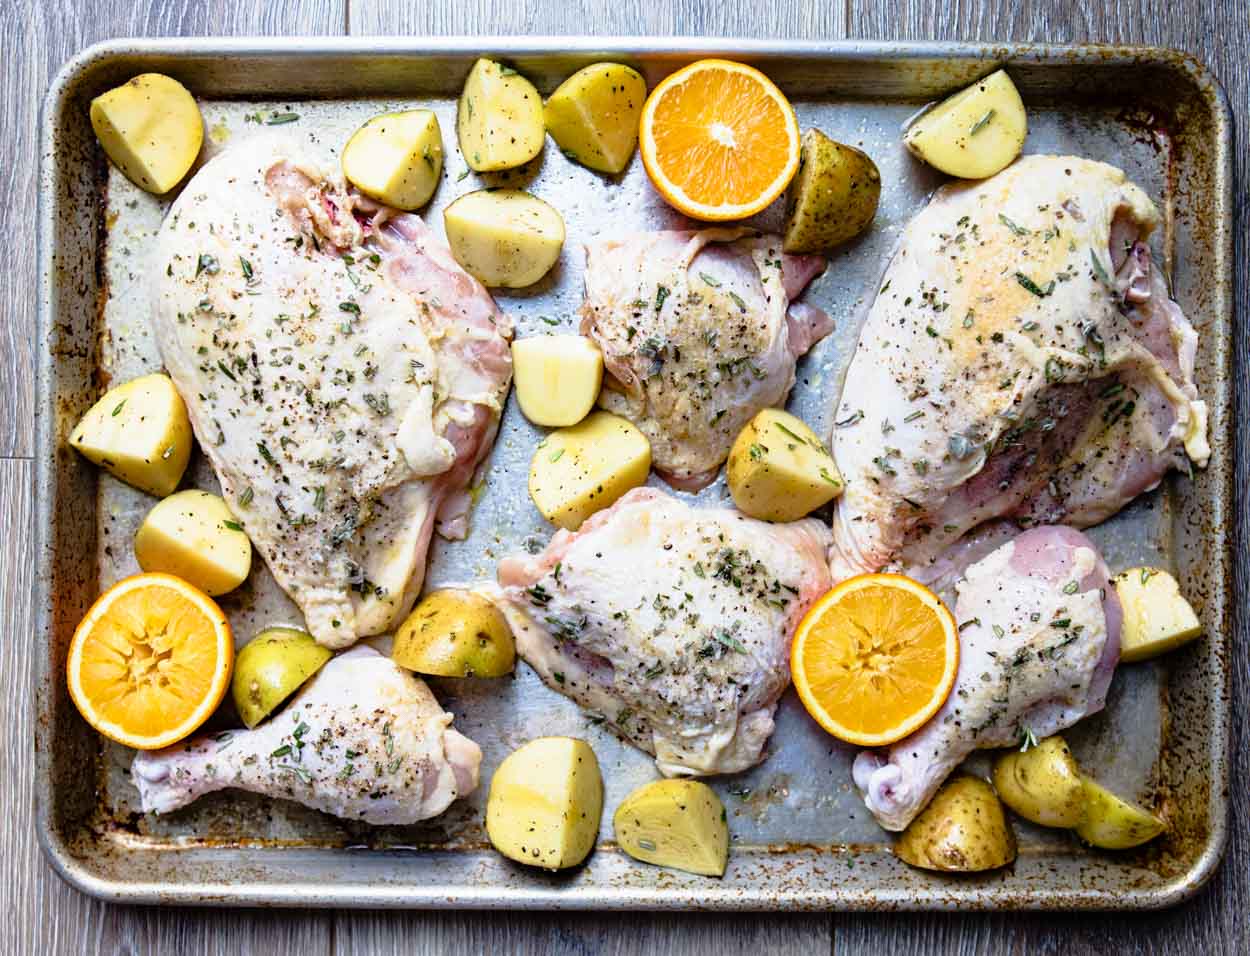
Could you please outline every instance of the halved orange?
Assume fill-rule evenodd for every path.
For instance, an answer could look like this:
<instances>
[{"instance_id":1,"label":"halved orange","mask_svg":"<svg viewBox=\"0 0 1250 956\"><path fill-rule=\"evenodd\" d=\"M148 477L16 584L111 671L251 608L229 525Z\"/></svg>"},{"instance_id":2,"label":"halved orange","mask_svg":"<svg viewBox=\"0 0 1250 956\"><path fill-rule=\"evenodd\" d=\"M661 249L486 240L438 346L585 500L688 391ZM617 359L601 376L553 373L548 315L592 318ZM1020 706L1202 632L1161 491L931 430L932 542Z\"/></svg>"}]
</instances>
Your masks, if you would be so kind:
<instances>
[{"instance_id":1,"label":"halved orange","mask_svg":"<svg viewBox=\"0 0 1250 956\"><path fill-rule=\"evenodd\" d=\"M837 585L811 608L799 625L792 644L791 661L793 682L806 709L825 730L846 742L869 747L890 744L917 730L937 712L951 691L957 673L959 657L958 629L950 612L932 590L903 575L878 573L856 576Z\"/></svg>"},{"instance_id":2,"label":"halved orange","mask_svg":"<svg viewBox=\"0 0 1250 956\"><path fill-rule=\"evenodd\" d=\"M758 69L728 60L705 59L678 70L655 87L645 103L640 123L640 148L646 170L657 190L677 209L693 218L716 221L738 219L760 212L782 193L798 169L800 150L799 128L794 109L778 88Z\"/></svg>"},{"instance_id":3,"label":"halved orange","mask_svg":"<svg viewBox=\"0 0 1250 956\"><path fill-rule=\"evenodd\" d=\"M210 597L182 579L165 573L148 573L126 578L109 589L97 600L75 630L68 656L67 669L69 692L82 715L99 733L130 747L147 750L168 746L190 735L215 711L229 686L234 657L233 634L224 613Z\"/></svg>"}]
</instances>

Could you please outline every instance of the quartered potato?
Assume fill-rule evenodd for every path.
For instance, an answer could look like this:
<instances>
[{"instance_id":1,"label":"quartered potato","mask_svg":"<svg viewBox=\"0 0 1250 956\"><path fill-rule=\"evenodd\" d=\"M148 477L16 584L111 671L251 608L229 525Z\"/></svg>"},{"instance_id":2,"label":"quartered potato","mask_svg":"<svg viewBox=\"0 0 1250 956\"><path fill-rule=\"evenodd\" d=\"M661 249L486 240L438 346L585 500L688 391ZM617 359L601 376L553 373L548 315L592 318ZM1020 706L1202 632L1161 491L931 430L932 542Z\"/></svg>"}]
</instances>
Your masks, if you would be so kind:
<instances>
[{"instance_id":1,"label":"quartered potato","mask_svg":"<svg viewBox=\"0 0 1250 956\"><path fill-rule=\"evenodd\" d=\"M798 418L778 409L765 409L757 414L740 432L730 452L727 467L728 484L736 506L746 515L765 520L783 522L797 520L839 495L843 489L843 482L830 454L812 430Z\"/></svg>"},{"instance_id":2,"label":"quartered potato","mask_svg":"<svg viewBox=\"0 0 1250 956\"><path fill-rule=\"evenodd\" d=\"M597 63L579 70L562 83L550 97L544 107L544 120L547 131L566 155L585 166L601 172L619 173L629 164L637 144L640 117L647 93L645 81L639 73L625 65L613 63Z\"/></svg>"},{"instance_id":3,"label":"quartered potato","mask_svg":"<svg viewBox=\"0 0 1250 956\"><path fill-rule=\"evenodd\" d=\"M94 463L103 467L119 479L145 492L160 497L168 496L180 482L190 456L192 441L192 432L185 404L167 375L151 374L133 380L110 390L84 415L70 435L69 444Z\"/></svg>"},{"instance_id":4,"label":"quartered potato","mask_svg":"<svg viewBox=\"0 0 1250 956\"><path fill-rule=\"evenodd\" d=\"M398 664L417 673L449 677L500 677L512 672L515 664L515 644L510 628L502 614L488 599L472 591L459 589L444 589L432 592L423 598L397 631L392 645L392 658Z\"/></svg>"},{"instance_id":5,"label":"quartered potato","mask_svg":"<svg viewBox=\"0 0 1250 956\"><path fill-rule=\"evenodd\" d=\"M880 174L872 159L856 148L833 141L818 129L809 129L802 139L799 170L790 187L787 200L787 217L783 240L783 250L790 253L814 253L829 249L856 236L870 224L876 213L881 189Z\"/></svg>"},{"instance_id":6,"label":"quartered potato","mask_svg":"<svg viewBox=\"0 0 1250 956\"><path fill-rule=\"evenodd\" d=\"M487 189L466 194L449 205L444 212L444 223L449 246L460 265L486 285L513 288L529 286L541 279L552 267L559 257L565 237L565 226L560 214L546 202L523 191L512 189Z\"/></svg>"},{"instance_id":7,"label":"quartered potato","mask_svg":"<svg viewBox=\"0 0 1250 956\"><path fill-rule=\"evenodd\" d=\"M1120 798L1089 778L1083 776L1084 798L1084 815L1074 830L1082 840L1096 847L1107 849L1126 849L1141 845L1161 834L1166 828L1162 820L1144 809Z\"/></svg>"},{"instance_id":8,"label":"quartered potato","mask_svg":"<svg viewBox=\"0 0 1250 956\"><path fill-rule=\"evenodd\" d=\"M92 127L109 158L136 185L150 193L163 194L177 185L195 162L203 142L203 121L198 106L189 91L176 80L158 73L147 73L135 77L125 84L103 93L92 101L90 111Z\"/></svg>"},{"instance_id":9,"label":"quartered potato","mask_svg":"<svg viewBox=\"0 0 1250 956\"><path fill-rule=\"evenodd\" d=\"M542 100L534 86L515 70L492 60L483 58L476 61L468 76L458 105L457 132L460 150L469 166L476 171L495 171L513 168L528 162L541 152L545 137Z\"/></svg>"},{"instance_id":10,"label":"quartered potato","mask_svg":"<svg viewBox=\"0 0 1250 956\"><path fill-rule=\"evenodd\" d=\"M434 193L442 173L443 153L441 134L437 118L429 109L381 114L370 119L355 132L344 147L342 161L344 177L364 193L380 202L402 209L413 210L425 205Z\"/></svg>"},{"instance_id":11,"label":"quartered potato","mask_svg":"<svg viewBox=\"0 0 1250 956\"><path fill-rule=\"evenodd\" d=\"M334 655L329 649L317 643L311 635L293 628L270 627L257 634L236 656L232 681L232 696L240 717L248 728L254 728L290 697Z\"/></svg>"},{"instance_id":12,"label":"quartered potato","mask_svg":"<svg viewBox=\"0 0 1250 956\"><path fill-rule=\"evenodd\" d=\"M1078 765L1066 743L1061 737L1051 736L1025 752L1013 752L1000 757L995 764L993 774L994 787L1002 801L1015 812L1026 819L1044 826L1062 828L1073 828L1081 821L1084 810L1084 790Z\"/></svg>"},{"instance_id":13,"label":"quartered potato","mask_svg":"<svg viewBox=\"0 0 1250 956\"><path fill-rule=\"evenodd\" d=\"M640 430L627 420L603 411L596 411L577 425L552 432L536 451L530 466L529 488L532 499L544 517L561 528L574 531L593 513L609 506L628 491L646 482L651 464L650 443Z\"/></svg>"},{"instance_id":14,"label":"quartered potato","mask_svg":"<svg viewBox=\"0 0 1250 956\"><path fill-rule=\"evenodd\" d=\"M725 808L716 793L704 783L683 779L667 779L653 782L635 790L620 804L614 816L614 828L617 841L626 853L643 862L708 876L723 876L727 863L729 835Z\"/></svg>"},{"instance_id":15,"label":"quartered potato","mask_svg":"<svg viewBox=\"0 0 1250 956\"><path fill-rule=\"evenodd\" d=\"M252 545L243 528L220 496L202 490L187 490L169 496L152 508L137 531L134 542L135 557L144 572L164 572L180 577L213 597L237 588L248 577L252 559Z\"/></svg>"},{"instance_id":16,"label":"quartered potato","mask_svg":"<svg viewBox=\"0 0 1250 956\"><path fill-rule=\"evenodd\" d=\"M1181 594L1176 580L1168 572L1155 568L1140 567L1130 569L1117 576L1114 581L1123 612L1120 662L1134 662L1157 656L1191 641L1202 633L1202 626L1192 607Z\"/></svg>"},{"instance_id":17,"label":"quartered potato","mask_svg":"<svg viewBox=\"0 0 1250 956\"><path fill-rule=\"evenodd\" d=\"M970 179L986 178L1000 172L1020 154L1027 132L1027 119L1024 106L1017 90L1005 71L998 70L919 115L905 130L904 141L907 148L920 159L949 175Z\"/></svg>"},{"instance_id":18,"label":"quartered potato","mask_svg":"<svg viewBox=\"0 0 1250 956\"><path fill-rule=\"evenodd\" d=\"M901 834L894 847L895 854L907 864L927 869L956 872L975 872L999 868L1016 859L1016 840L993 788L983 780L964 774L957 774L945 783L928 805Z\"/></svg>"},{"instance_id":19,"label":"quartered potato","mask_svg":"<svg viewBox=\"0 0 1250 956\"><path fill-rule=\"evenodd\" d=\"M544 737L529 742L510 754L498 767L491 782L486 819L488 838L499 852L513 861L553 871L581 864L595 845L603 803L603 782L595 753L584 740L565 737Z\"/></svg>"},{"instance_id":20,"label":"quartered potato","mask_svg":"<svg viewBox=\"0 0 1250 956\"><path fill-rule=\"evenodd\" d=\"M519 405L526 418L534 424L550 427L571 426L582 420L589 413L598 397L603 377L603 358L600 350L593 340L581 335L546 335L514 340L512 344L513 377Z\"/></svg>"}]
</instances>

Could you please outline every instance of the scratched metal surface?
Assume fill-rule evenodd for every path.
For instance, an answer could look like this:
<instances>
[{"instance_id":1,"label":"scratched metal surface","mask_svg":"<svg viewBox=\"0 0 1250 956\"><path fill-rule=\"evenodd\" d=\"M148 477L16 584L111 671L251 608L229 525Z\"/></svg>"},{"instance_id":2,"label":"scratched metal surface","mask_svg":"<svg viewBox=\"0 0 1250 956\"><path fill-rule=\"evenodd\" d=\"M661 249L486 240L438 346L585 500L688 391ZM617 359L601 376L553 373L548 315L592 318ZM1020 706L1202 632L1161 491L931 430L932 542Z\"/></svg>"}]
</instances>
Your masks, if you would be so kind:
<instances>
[{"instance_id":1,"label":"scratched metal surface","mask_svg":"<svg viewBox=\"0 0 1250 956\"><path fill-rule=\"evenodd\" d=\"M1219 750L1222 668L1214 659L1180 691L1160 662L1120 667L1105 711L1066 734L1085 768L1119 792L1135 795L1172 816L1178 836L1166 847L1118 857L1090 854L1065 833L1017 823L1022 859L1011 872L957 881L910 871L888 855L890 838L874 824L850 783L853 750L829 738L807 717L791 690L782 700L767 760L747 773L711 780L729 810L734 851L729 874L718 883L632 864L610 848L612 811L629 790L657 776L650 759L598 726L520 663L514 680L431 681L437 695L484 752L482 787L438 819L413 827L373 828L337 820L290 803L234 792L214 794L167 818L140 815L128 771L132 751L88 737L78 745L94 766L95 792L71 802L60 791L88 785L50 769L45 799L55 809L47 843L60 849L60 865L90 889L113 897L422 906L444 898L463 905L582 906L1154 905L1198 882L1223 830L1214 812L1221 763L1196 754L1204 784L1176 777L1176 748ZM1220 232L1199 216L1219 195L1217 123L1201 116L1201 95L1188 105L1099 103L1080 56L1056 54L1017 70L1031 113L1026 153L1071 153L1118 164L1156 200L1166 217L1154 245L1173 269L1176 293L1202 333L1200 376L1214 405L1212 470L1195 483L1175 477L1093 532L1113 570L1140 562L1173 567L1197 597L1218 645L1224 598L1221 514L1230 466L1222 360L1229 316L1202 280L1219 257ZM207 133L203 160L271 129L254 119L276 111L300 115L280 129L332 166L348 136L366 117L383 110L427 106L439 116L447 156L443 181L423 218L441 234L443 208L459 195L484 185L520 185L554 204L565 218L568 238L558 267L535 288L495 294L523 335L575 329L582 290L583 242L602 235L684 224L653 192L637 158L621 177L604 177L573 164L552 146L521 171L472 175L454 147L455 91L473 56L453 56L402 83L389 73L344 75L339 93L402 89L405 95L329 99L294 82L248 87L185 59L173 61L201 102ZM860 323L900 229L944 178L908 157L900 145L899 127L926 97L991 69L994 58L931 47L933 64L910 63L918 48L894 48L852 77L855 58L836 49L777 61L770 71L788 86L802 123L866 150L882 171L882 202L871 232L837 252L806 295L836 318L837 330L801 362L789 408L825 433ZM52 447L105 381L128 379L161 366L147 323L149 258L167 202L142 192L101 161L68 110L57 117L66 137L81 136L77 157L56 156L58 166L88 164L83 195L102 209L95 238L75 233L98 270L100 307L59 328L51 314L52 332L85 348L74 369L55 364L46 385ZM541 734L568 734L589 740L603 768L606 792L599 851L585 868L555 878L513 866L485 849L483 819L491 772L513 747ZM120 577L137 572L130 541L152 500L50 446L62 488L50 506L48 559L57 570L74 563L80 605ZM529 461L542 432L521 417L513 398L508 406L465 542L434 541L427 586L490 579L497 558L552 533L524 490ZM248 583L222 600L241 646L263 626L301 620L258 559ZM569 59L537 53L515 59L547 93L568 69ZM90 546L56 547L56 511L89 503L92 518L75 517ZM682 57L625 56L643 66L652 84ZM216 490L210 467L197 456L186 483ZM1059 99L1065 69L1095 100ZM48 619L60 654L74 614ZM723 477L696 497L710 503L727 499ZM776 230L782 211L775 204L753 223ZM238 725L227 703L209 727ZM284 98L240 97L273 89L292 89ZM125 68L105 56L95 73ZM55 722L78 722L62 703ZM301 54L292 51L286 68L297 70ZM98 74L84 92L108 85ZM1204 706L1186 709L1194 693Z\"/></svg>"}]
</instances>

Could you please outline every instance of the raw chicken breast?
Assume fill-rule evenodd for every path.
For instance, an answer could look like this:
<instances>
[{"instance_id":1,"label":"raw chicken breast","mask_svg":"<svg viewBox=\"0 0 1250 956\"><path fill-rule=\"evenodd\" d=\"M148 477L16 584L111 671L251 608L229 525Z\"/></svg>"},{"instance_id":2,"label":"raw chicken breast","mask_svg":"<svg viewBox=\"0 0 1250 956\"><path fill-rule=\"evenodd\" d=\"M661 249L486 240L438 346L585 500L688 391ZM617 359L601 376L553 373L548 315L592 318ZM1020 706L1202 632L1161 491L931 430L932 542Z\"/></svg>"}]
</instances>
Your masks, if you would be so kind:
<instances>
[{"instance_id":1,"label":"raw chicken breast","mask_svg":"<svg viewBox=\"0 0 1250 956\"><path fill-rule=\"evenodd\" d=\"M332 658L281 712L256 728L205 735L160 751L137 754L131 767L144 812L169 813L212 791L235 788L293 800L335 816L378 824L408 824L440 814L456 799L471 793L477 786L481 752L477 745L451 727L453 716L443 711L425 684L370 647L361 646Z\"/></svg>"},{"instance_id":2,"label":"raw chicken breast","mask_svg":"<svg viewBox=\"0 0 1250 956\"><path fill-rule=\"evenodd\" d=\"M845 379L831 449L848 486L834 513L833 580L892 564L925 565L980 523L1005 516L1024 526L1059 522L1082 527L1101 522L1160 481L1169 468L1207 463L1206 410L1193 384L1196 333L1173 300L1144 240L1158 223L1158 212L1144 193L1113 166L1072 157L1031 156L986 181L949 184L909 223L864 327Z\"/></svg>"},{"instance_id":3,"label":"raw chicken breast","mask_svg":"<svg viewBox=\"0 0 1250 956\"><path fill-rule=\"evenodd\" d=\"M1102 709L1119 656L1121 609L1106 566L1088 538L1069 527L1047 526L1025 531L970 567L956 589L955 617L960 626L961 654L956 682L943 707L924 727L886 750L863 752L855 761L852 773L869 809L885 829L902 830L922 810L952 770L975 749L1015 746L1030 737L1043 739Z\"/></svg>"},{"instance_id":4,"label":"raw chicken breast","mask_svg":"<svg viewBox=\"0 0 1250 956\"><path fill-rule=\"evenodd\" d=\"M446 536L464 533L471 476L490 450L510 380L509 323L480 283L464 272L418 217L378 205L347 189L338 172L326 173L282 139L251 140L210 161L187 185L170 210L157 240L154 328L164 362L188 408L196 436L216 471L226 499L281 585L303 611L309 629L320 642L335 648L390 629L408 612L421 588L430 536L437 520Z\"/></svg>"},{"instance_id":5,"label":"raw chicken breast","mask_svg":"<svg viewBox=\"0 0 1250 956\"><path fill-rule=\"evenodd\" d=\"M824 554L830 538L826 527L815 519L773 525L750 519L731 509L696 509L662 492L637 488L586 521L578 532L559 531L542 554L513 556L499 562L500 603L514 630L518 651L550 687L606 718L623 738L655 756L659 770L667 776L737 772L759 763L772 730L776 702L790 681L789 652L792 633L805 610L830 586Z\"/></svg>"},{"instance_id":6,"label":"raw chicken breast","mask_svg":"<svg viewBox=\"0 0 1250 956\"><path fill-rule=\"evenodd\" d=\"M746 228L717 228L698 231L659 231L588 244L582 331L600 345L608 374L599 404L635 423L650 440L654 467L673 486L693 491L713 481L741 427L763 408L783 405L795 379L795 361L833 328L828 315L813 306L791 303L825 265L822 257L783 255L780 236L760 235Z\"/></svg>"}]
</instances>

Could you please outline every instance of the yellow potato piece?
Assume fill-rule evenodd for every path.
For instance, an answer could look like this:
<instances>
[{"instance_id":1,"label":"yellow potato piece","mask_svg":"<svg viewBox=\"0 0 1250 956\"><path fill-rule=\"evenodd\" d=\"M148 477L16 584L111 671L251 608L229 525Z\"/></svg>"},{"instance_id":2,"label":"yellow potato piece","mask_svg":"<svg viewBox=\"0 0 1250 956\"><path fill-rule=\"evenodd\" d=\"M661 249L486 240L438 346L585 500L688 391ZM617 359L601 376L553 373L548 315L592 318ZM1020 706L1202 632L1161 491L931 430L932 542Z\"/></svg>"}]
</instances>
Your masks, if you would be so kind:
<instances>
[{"instance_id":1,"label":"yellow potato piece","mask_svg":"<svg viewBox=\"0 0 1250 956\"><path fill-rule=\"evenodd\" d=\"M469 166L476 171L496 171L521 166L541 153L545 137L542 100L534 86L515 70L492 60L483 58L476 61L468 76L458 105L457 132L460 150Z\"/></svg>"},{"instance_id":2,"label":"yellow potato piece","mask_svg":"<svg viewBox=\"0 0 1250 956\"><path fill-rule=\"evenodd\" d=\"M365 194L379 201L401 209L412 210L425 205L434 193L442 173L443 147L437 116L429 110L418 109L409 111L383 114L370 119L355 132L344 148L342 158L344 176Z\"/></svg>"},{"instance_id":3,"label":"yellow potato piece","mask_svg":"<svg viewBox=\"0 0 1250 956\"><path fill-rule=\"evenodd\" d=\"M487 189L470 193L454 201L444 212L444 222L448 243L456 260L469 272L486 285L518 288L535 284L550 270L559 257L565 237L565 226L560 214L546 202L523 191L511 189Z\"/></svg>"},{"instance_id":4,"label":"yellow potato piece","mask_svg":"<svg viewBox=\"0 0 1250 956\"><path fill-rule=\"evenodd\" d=\"M1066 743L1061 737L1051 736L1026 751L1014 751L1004 755L996 761L993 771L993 784L1001 800L1010 808L1025 819L1049 827L1070 828L1078 824L1084 811L1084 790L1078 765Z\"/></svg>"},{"instance_id":5,"label":"yellow potato piece","mask_svg":"<svg viewBox=\"0 0 1250 956\"><path fill-rule=\"evenodd\" d=\"M593 513L609 506L628 491L645 483L651 466L650 444L642 432L626 419L598 410L577 425L552 432L536 451L530 466L529 487L531 497L545 518L563 529L575 530Z\"/></svg>"},{"instance_id":6,"label":"yellow potato piece","mask_svg":"<svg viewBox=\"0 0 1250 956\"><path fill-rule=\"evenodd\" d=\"M91 102L90 113L92 126L107 155L130 180L146 191L158 194L167 192L180 182L195 162L203 142L203 121L198 106L189 91L176 80L158 73L147 73L135 77L125 84L105 92Z\"/></svg>"},{"instance_id":7,"label":"yellow potato piece","mask_svg":"<svg viewBox=\"0 0 1250 956\"><path fill-rule=\"evenodd\" d=\"M925 808L900 835L894 846L895 855L910 865L926 869L951 872L978 872L998 868L1013 861L1017 854L1017 843L1002 806L992 787L982 779L958 772L945 783Z\"/></svg>"},{"instance_id":8,"label":"yellow potato piece","mask_svg":"<svg viewBox=\"0 0 1250 956\"><path fill-rule=\"evenodd\" d=\"M1085 803L1084 816L1075 829L1076 834L1087 843L1103 849L1128 849L1145 843L1162 833L1166 828L1162 820L1144 809L1120 798L1089 778L1083 776Z\"/></svg>"},{"instance_id":9,"label":"yellow potato piece","mask_svg":"<svg viewBox=\"0 0 1250 956\"><path fill-rule=\"evenodd\" d=\"M239 586L249 574L252 557L252 546L249 538L222 498L206 491L186 490L166 497L150 510L135 536L134 549L137 561L144 572L164 572L180 577L212 596L224 594Z\"/></svg>"},{"instance_id":10,"label":"yellow potato piece","mask_svg":"<svg viewBox=\"0 0 1250 956\"><path fill-rule=\"evenodd\" d=\"M232 681L232 696L239 715L248 728L254 728L290 697L334 655L331 650L319 644L308 633L292 628L271 626L258 634L237 654Z\"/></svg>"},{"instance_id":11,"label":"yellow potato piece","mask_svg":"<svg viewBox=\"0 0 1250 956\"><path fill-rule=\"evenodd\" d=\"M400 666L424 674L449 677L500 677L512 672L515 665L515 644L508 622L491 601L474 591L459 589L443 589L432 592L421 600L396 633L392 647L392 658Z\"/></svg>"},{"instance_id":12,"label":"yellow potato piece","mask_svg":"<svg viewBox=\"0 0 1250 956\"><path fill-rule=\"evenodd\" d=\"M168 496L177 486L185 470L191 451L192 433L185 405L168 376L151 373L109 390L82 418L71 434L69 443L89 460L103 467L116 477L147 493L160 497Z\"/></svg>"},{"instance_id":13,"label":"yellow potato piece","mask_svg":"<svg viewBox=\"0 0 1250 956\"><path fill-rule=\"evenodd\" d=\"M515 340L512 344L514 382L519 405L526 418L534 424L550 427L570 426L580 421L589 413L598 397L603 377L603 359L601 351L591 339L577 335L547 335Z\"/></svg>"},{"instance_id":14,"label":"yellow potato piece","mask_svg":"<svg viewBox=\"0 0 1250 956\"><path fill-rule=\"evenodd\" d=\"M574 160L594 170L619 174L629 163L637 146L639 123L647 92L644 78L629 66L613 63L597 63L579 70L562 83L550 97L544 107L544 120L547 131L564 152Z\"/></svg>"},{"instance_id":15,"label":"yellow potato piece","mask_svg":"<svg viewBox=\"0 0 1250 956\"><path fill-rule=\"evenodd\" d=\"M616 838L622 849L633 858L652 864L709 876L723 876L727 864L729 837L726 811L720 799L708 785L698 781L678 779L656 781L638 788L627 796L614 815L614 827Z\"/></svg>"},{"instance_id":16,"label":"yellow potato piece","mask_svg":"<svg viewBox=\"0 0 1250 956\"><path fill-rule=\"evenodd\" d=\"M1114 581L1123 612L1120 662L1135 662L1157 656L1192 641L1202 633L1202 626L1192 607L1181 594L1178 583L1168 572L1156 568L1140 567L1127 570L1116 577Z\"/></svg>"},{"instance_id":17,"label":"yellow potato piece","mask_svg":"<svg viewBox=\"0 0 1250 956\"><path fill-rule=\"evenodd\" d=\"M730 452L727 467L727 481L736 506L745 514L759 519L781 522L797 520L841 494L844 486L834 461L817 436L802 420L779 409L765 409L757 414L740 432Z\"/></svg>"},{"instance_id":18,"label":"yellow potato piece","mask_svg":"<svg viewBox=\"0 0 1250 956\"><path fill-rule=\"evenodd\" d=\"M517 862L554 871L582 863L596 843L603 802L603 782L596 756L586 741L565 737L546 737L530 741L505 758L492 777L485 824L491 844L505 856Z\"/></svg>"},{"instance_id":19,"label":"yellow potato piece","mask_svg":"<svg viewBox=\"0 0 1250 956\"><path fill-rule=\"evenodd\" d=\"M972 179L986 178L1000 172L1020 154L1027 132L1027 115L1018 91L1005 71L999 70L956 93L916 118L905 130L904 143L913 154L936 168L953 176Z\"/></svg>"},{"instance_id":20,"label":"yellow potato piece","mask_svg":"<svg viewBox=\"0 0 1250 956\"><path fill-rule=\"evenodd\" d=\"M875 217L881 190L879 170L870 157L859 149L833 141L818 129L809 129L803 136L799 171L789 187L787 202L787 216L783 239L783 250L792 253L820 252L847 241L865 230Z\"/></svg>"}]
</instances>

